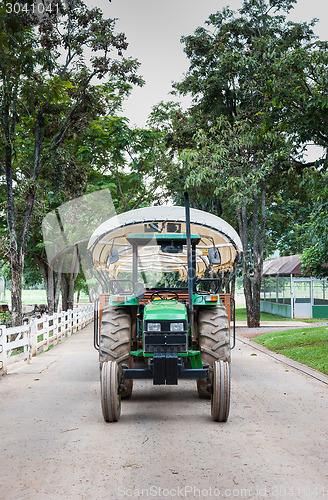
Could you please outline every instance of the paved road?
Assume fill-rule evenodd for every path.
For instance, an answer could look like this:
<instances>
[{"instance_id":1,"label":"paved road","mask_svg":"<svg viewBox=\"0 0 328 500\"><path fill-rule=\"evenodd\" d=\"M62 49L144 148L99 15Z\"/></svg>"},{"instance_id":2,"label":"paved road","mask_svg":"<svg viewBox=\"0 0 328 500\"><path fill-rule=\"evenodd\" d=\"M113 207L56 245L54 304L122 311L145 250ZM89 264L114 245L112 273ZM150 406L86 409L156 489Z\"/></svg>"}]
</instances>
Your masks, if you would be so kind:
<instances>
[{"instance_id":1,"label":"paved road","mask_svg":"<svg viewBox=\"0 0 328 500\"><path fill-rule=\"evenodd\" d=\"M209 402L198 399L194 381L185 381L177 387L153 387L149 381L136 381L132 400L123 402L121 421L107 425L101 417L97 355L92 346L92 325L47 353L0 379L0 437L1 441L0 498L7 500L87 499L154 498L261 498L323 500L328 499L328 390L326 385L283 365L249 346L238 343L233 353L232 404L229 420L225 425L211 421Z\"/></svg>"}]
</instances>

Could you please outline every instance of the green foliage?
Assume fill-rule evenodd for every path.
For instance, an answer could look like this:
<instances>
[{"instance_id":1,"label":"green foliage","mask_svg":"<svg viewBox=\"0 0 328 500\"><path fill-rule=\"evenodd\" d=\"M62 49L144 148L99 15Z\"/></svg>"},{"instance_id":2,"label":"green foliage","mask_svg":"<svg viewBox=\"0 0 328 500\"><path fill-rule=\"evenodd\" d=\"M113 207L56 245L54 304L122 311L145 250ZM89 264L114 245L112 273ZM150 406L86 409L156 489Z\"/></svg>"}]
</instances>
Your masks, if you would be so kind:
<instances>
[{"instance_id":1,"label":"green foliage","mask_svg":"<svg viewBox=\"0 0 328 500\"><path fill-rule=\"evenodd\" d=\"M130 129L127 119L114 116L108 116L92 121L83 133L72 136L71 140L60 146L49 162L41 173L28 245L27 263L30 270L27 278L29 284L34 276L37 284L40 276L35 265L34 259L46 263L46 257L41 227L42 221L46 214L68 201L99 190L106 189L110 190L115 208L118 213L145 204L153 203L154 198L159 196L154 192L159 184L161 155L165 157L165 150L162 145L162 135L145 129ZM84 227L86 222L82 216L82 224L75 214L70 227L69 241L73 243L75 230L76 241L83 239L85 235ZM75 286L76 290L80 289L86 292L87 286L79 288L80 279L79 275ZM94 207L96 212L98 207Z\"/></svg>"},{"instance_id":2,"label":"green foliage","mask_svg":"<svg viewBox=\"0 0 328 500\"><path fill-rule=\"evenodd\" d=\"M41 272L35 261L32 257L32 255L28 255L26 260L23 278L23 286L27 288L32 286L39 285L43 284L44 280Z\"/></svg>"},{"instance_id":3,"label":"green foliage","mask_svg":"<svg viewBox=\"0 0 328 500\"><path fill-rule=\"evenodd\" d=\"M75 281L74 291L79 292L84 292L87 296L89 292L88 285L88 284L83 273L83 271L80 271Z\"/></svg>"},{"instance_id":4,"label":"green foliage","mask_svg":"<svg viewBox=\"0 0 328 500\"><path fill-rule=\"evenodd\" d=\"M290 168L286 173L284 162L275 171L268 195L269 202L267 209L266 253L266 257L272 254L277 248L282 256L301 254L308 245L306 239L306 233L308 229L308 222L313 210L314 201L313 198L313 192L307 180L314 173L309 174L307 169Z\"/></svg>"},{"instance_id":5,"label":"green foliage","mask_svg":"<svg viewBox=\"0 0 328 500\"><path fill-rule=\"evenodd\" d=\"M58 205L69 196L79 195L87 177L88 166L79 162L76 155L78 139L88 127L92 120L120 108L122 100L129 92L132 84L142 85L143 81L137 74L139 64L136 60L122 56L128 47L125 34L115 32L115 19L104 19L100 8L89 9L81 0L58 2L59 14L54 13L41 20L22 9L17 15L9 14L1 4L0 15L0 121L0 167L5 174L6 192L5 190L7 218L4 211L1 216L2 235L7 230L7 242L3 239L0 251L10 261L12 278L13 321L19 324L21 319L21 285L26 245L43 252L38 230L28 241L33 212L38 202L37 213L32 223L37 227L36 223L44 211ZM100 86L99 82L106 77L107 81Z\"/></svg>"},{"instance_id":6,"label":"green foliage","mask_svg":"<svg viewBox=\"0 0 328 500\"><path fill-rule=\"evenodd\" d=\"M0 276L4 278L7 281L11 280L10 279L10 267L8 262L4 259L0 257L0 270L1 268Z\"/></svg>"},{"instance_id":7,"label":"green foliage","mask_svg":"<svg viewBox=\"0 0 328 500\"><path fill-rule=\"evenodd\" d=\"M298 136L302 142L310 141L324 148L325 152L324 157L321 163L327 167L327 144L328 140L327 129L327 119L328 97L326 92L328 81L328 42L315 40L309 37L300 47L293 47L282 55L279 61L275 61L272 66L272 71L275 75L270 84L270 91L271 97L268 101L267 110L268 108L267 123L269 127L274 121L278 127Z\"/></svg>"},{"instance_id":8,"label":"green foliage","mask_svg":"<svg viewBox=\"0 0 328 500\"><path fill-rule=\"evenodd\" d=\"M287 22L285 17L295 2L289 1L278 2L271 0L246 0L238 14L227 8L210 16L207 22L208 28L197 27L195 34L182 38L187 56L190 61L190 67L183 82L174 85L181 94L192 93L195 105L195 111L201 112L204 118L216 117L224 114L231 122L237 116L244 118L261 117L267 110L267 104L272 94L272 86L275 80L273 65L278 65L282 57L293 49L300 49L305 41L311 40L313 36L311 25Z\"/></svg>"},{"instance_id":9,"label":"green foliage","mask_svg":"<svg viewBox=\"0 0 328 500\"><path fill-rule=\"evenodd\" d=\"M11 320L12 322L11 313L9 312L0 312L0 325L4 325L7 327L11 327Z\"/></svg>"},{"instance_id":10,"label":"green foliage","mask_svg":"<svg viewBox=\"0 0 328 500\"><path fill-rule=\"evenodd\" d=\"M89 128L81 138L76 157L85 164L93 166L88 173L88 193L96 188L109 187L115 207L118 213L160 200L161 194L157 191L163 182L165 168L169 161L162 134L150 129L130 128L127 118L115 116L106 116L92 122Z\"/></svg>"},{"instance_id":11,"label":"green foliage","mask_svg":"<svg viewBox=\"0 0 328 500\"><path fill-rule=\"evenodd\" d=\"M316 43L313 28L314 23L295 23L287 20L287 15L295 4L295 0L245 0L237 13L225 8L209 17L206 28L199 26L192 35L182 38L190 65L183 81L175 84L176 93L192 96L193 104L183 123L186 136L176 126L177 111L170 106L157 108L155 118L164 120L163 127L169 137L173 137L181 163L179 170L180 186L186 187L202 199L218 199L223 218L232 219L234 210L244 250L244 284L249 318L260 319L259 292L265 239L269 241L268 253L290 230L294 231L292 244L287 244L287 237L281 244L287 252L301 246L301 230L295 230L296 225L303 227L302 216L308 216L312 203L304 209L302 182L303 141L308 138L299 127L292 127L293 107L305 102L305 90L308 86L323 112L328 81L325 76L323 48L321 44L320 63L315 82L311 81ZM188 137L188 144L183 148L167 124L167 116L181 138ZM302 208L297 216L291 213L290 205ZM274 222L267 238L265 231L267 221ZM304 55L305 67L301 61L300 53ZM288 223L294 224L294 229L288 228ZM311 131L309 118L306 123ZM307 193L306 202L311 197Z\"/></svg>"},{"instance_id":12,"label":"green foliage","mask_svg":"<svg viewBox=\"0 0 328 500\"><path fill-rule=\"evenodd\" d=\"M188 173L191 168L191 161L188 166L187 163L183 158L190 154L190 160L194 152L195 142L198 132L202 133L199 128L194 116L187 111L183 111L179 104L173 102L161 103L154 107L149 119L149 124L154 130L159 131L163 136L163 140L166 147L168 160L165 166L164 175L165 188L167 193L176 205L184 205L184 192L186 189L186 181ZM188 187L189 197L191 206L221 216L224 204L226 220L234 220L234 214L230 216L229 205L219 198L212 196L212 190L209 192L207 183L188 182Z\"/></svg>"},{"instance_id":13,"label":"green foliage","mask_svg":"<svg viewBox=\"0 0 328 500\"><path fill-rule=\"evenodd\" d=\"M301 257L303 270L308 274L318 278L328 277L328 186L328 176L327 172L317 171L313 174L308 176L306 181L312 194L313 202L313 209L308 221L304 228L304 233L303 237L305 250Z\"/></svg>"},{"instance_id":14,"label":"green foliage","mask_svg":"<svg viewBox=\"0 0 328 500\"><path fill-rule=\"evenodd\" d=\"M278 247L283 254L301 252L304 247L304 223L313 209L312 192L304 183L303 142L310 139L326 147L326 89L328 85L327 44L316 40L313 31L315 20L309 24L287 21L286 16L295 4L295 0L245 0L237 13L225 8L209 17L206 28L198 27L192 35L181 38L191 65L183 81L174 85L178 93L192 95L193 103L188 120L194 120L194 139L181 155L184 166L188 166L188 186L207 192L220 199L221 208L245 205L251 206L254 195L264 181L266 185L267 201L266 215L268 219L267 253ZM224 203L228 192L229 204Z\"/></svg>"},{"instance_id":15,"label":"green foliage","mask_svg":"<svg viewBox=\"0 0 328 500\"><path fill-rule=\"evenodd\" d=\"M193 149L185 150L180 155L188 174L185 186L205 185L212 188L212 193L219 198L225 198L227 202L237 208L251 204L260 187L267 181L277 165L289 156L290 150L287 143L277 134L270 132L259 134L254 124L247 120L236 121L232 125L226 117L220 117L207 133L200 128L195 137L195 145Z\"/></svg>"},{"instance_id":16,"label":"green foliage","mask_svg":"<svg viewBox=\"0 0 328 500\"><path fill-rule=\"evenodd\" d=\"M312 246L303 252L302 257L301 255L302 267L306 274L313 276L317 278L323 278L328 276L328 268L327 264L328 260L328 249L327 240L323 240L316 243Z\"/></svg>"},{"instance_id":17,"label":"green foliage","mask_svg":"<svg viewBox=\"0 0 328 500\"><path fill-rule=\"evenodd\" d=\"M50 273L40 232L41 221L45 213L66 201L85 192L90 164L82 163L78 157L79 140L92 121L107 113L116 112L134 84L142 85L143 81L137 74L139 63L135 60L122 56L128 46L124 33L115 33L115 19L104 19L99 8L90 9L80 0L68 0L64 3L59 2L59 16L52 14L41 20L22 9L18 15L8 15L5 8L0 10L0 83L0 167L5 173L5 189L0 191L0 196L4 196L3 210L0 215L1 237L1 254L9 260L11 268L13 323L21 324L21 291L24 256L28 249L30 255L25 259L30 269L24 278L28 281L38 282L40 277L29 256L36 258L46 282ZM46 289L48 293L53 287L57 298L58 288L55 283ZM99 84L106 77L106 83Z\"/></svg>"},{"instance_id":18,"label":"green foliage","mask_svg":"<svg viewBox=\"0 0 328 500\"><path fill-rule=\"evenodd\" d=\"M183 111L180 104L172 101L166 102L161 102L153 107L153 108L148 120L149 126L154 130L162 134L169 152L173 161L175 151L180 151L193 145L193 138L197 130L197 125L194 118L188 113Z\"/></svg>"},{"instance_id":19,"label":"green foliage","mask_svg":"<svg viewBox=\"0 0 328 500\"><path fill-rule=\"evenodd\" d=\"M181 155L183 166L187 166L187 186L202 190L212 185L211 193L222 201L229 196L228 206L250 205L260 186L267 183L269 198L277 192L277 186L282 194L285 188L276 181L278 170L285 178L288 169L290 177L294 177L292 166L298 146L294 136L285 134L283 127L276 127L276 118L270 109L279 110L280 103L272 101L278 97L273 93L275 74L272 68L279 65L282 57L293 50L297 50L314 37L311 25L287 22L286 15L294 5L295 1L247 0L237 14L227 8L210 16L207 22L208 28L197 28L194 34L181 39L190 62L190 67L183 81L174 85L178 93L193 95L193 104L189 117L184 119L184 125L193 131L192 139ZM165 121L169 116L178 136L179 132L172 117L173 107L164 109L163 105L154 115ZM167 124L163 127L170 136L174 136ZM273 199L272 209L278 203ZM193 126L187 125L191 121L195 122Z\"/></svg>"},{"instance_id":20,"label":"green foliage","mask_svg":"<svg viewBox=\"0 0 328 500\"><path fill-rule=\"evenodd\" d=\"M34 199L39 178L57 177L61 188L65 185L79 185L77 171L82 166L76 162L78 139L91 121L108 112L114 112L120 108L122 100L130 91L132 84L144 84L136 72L139 65L137 61L122 57L128 45L124 33L115 33L115 20L103 18L100 8L88 9L81 0L68 1L60 5L60 16L50 16L35 29L36 18L24 12L14 16L8 15L3 8L0 13L0 43L3 49L0 53L0 109L2 117L0 135L0 165L10 167L14 180L16 224L17 243L24 223L19 215L24 213L26 200ZM102 85L90 83L97 77L99 81L106 76L108 80ZM58 204L62 201L59 190L53 190ZM89 62L85 56L85 49L93 50Z\"/></svg>"}]
</instances>

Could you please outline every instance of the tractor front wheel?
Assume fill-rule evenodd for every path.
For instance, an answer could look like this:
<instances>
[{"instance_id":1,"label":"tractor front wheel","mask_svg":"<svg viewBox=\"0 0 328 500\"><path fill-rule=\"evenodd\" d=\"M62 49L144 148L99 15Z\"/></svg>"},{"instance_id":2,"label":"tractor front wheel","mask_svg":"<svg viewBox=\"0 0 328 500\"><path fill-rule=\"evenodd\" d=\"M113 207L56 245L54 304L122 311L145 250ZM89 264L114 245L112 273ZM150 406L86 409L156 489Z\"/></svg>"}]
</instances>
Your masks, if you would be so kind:
<instances>
[{"instance_id":1,"label":"tractor front wheel","mask_svg":"<svg viewBox=\"0 0 328 500\"><path fill-rule=\"evenodd\" d=\"M230 363L226 361L215 361L213 367L212 382L211 411L212 417L214 421L222 422L226 422L228 418L230 406Z\"/></svg>"},{"instance_id":2,"label":"tractor front wheel","mask_svg":"<svg viewBox=\"0 0 328 500\"><path fill-rule=\"evenodd\" d=\"M108 361L114 361L117 363L120 374L124 363L130 368L132 367L132 358L130 354L131 346L131 316L128 309L124 307L109 306L104 309L102 317L100 333L99 359L100 363L100 371L102 371L103 364ZM133 385L133 379L125 381L125 388L121 395L123 399L131 396Z\"/></svg>"},{"instance_id":3,"label":"tractor front wheel","mask_svg":"<svg viewBox=\"0 0 328 500\"><path fill-rule=\"evenodd\" d=\"M119 420L121 412L121 397L119 391L119 372L117 363L112 361L107 361L103 363L101 373L101 401L103 417L106 422L115 422Z\"/></svg>"},{"instance_id":4,"label":"tractor front wheel","mask_svg":"<svg viewBox=\"0 0 328 500\"><path fill-rule=\"evenodd\" d=\"M208 307L200 311L198 318L199 343L202 363L209 365L211 370L214 365L214 363L222 360L230 363L231 354L230 351L230 345L229 322L227 312L225 307L221 305L220 306ZM210 399L210 393L207 387L205 380L199 379L197 381L197 388L199 397Z\"/></svg>"}]
</instances>

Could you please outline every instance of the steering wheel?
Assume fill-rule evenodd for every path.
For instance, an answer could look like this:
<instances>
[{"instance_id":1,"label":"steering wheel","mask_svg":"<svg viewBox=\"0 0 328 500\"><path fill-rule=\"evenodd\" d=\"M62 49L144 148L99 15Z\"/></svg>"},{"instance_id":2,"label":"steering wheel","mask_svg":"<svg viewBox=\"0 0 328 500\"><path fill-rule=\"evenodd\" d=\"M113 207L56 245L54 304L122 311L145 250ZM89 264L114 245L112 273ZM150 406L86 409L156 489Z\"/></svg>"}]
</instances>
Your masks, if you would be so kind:
<instances>
[{"instance_id":1,"label":"steering wheel","mask_svg":"<svg viewBox=\"0 0 328 500\"><path fill-rule=\"evenodd\" d=\"M169 293L175 296L177 301L179 300L179 295L174 291L167 289L161 289L163 290L153 292L150 297L150 301L151 299L152 301L154 296L158 296L161 300L174 300L174 298L169 298L161 295L165 292L168 293Z\"/></svg>"}]
</instances>

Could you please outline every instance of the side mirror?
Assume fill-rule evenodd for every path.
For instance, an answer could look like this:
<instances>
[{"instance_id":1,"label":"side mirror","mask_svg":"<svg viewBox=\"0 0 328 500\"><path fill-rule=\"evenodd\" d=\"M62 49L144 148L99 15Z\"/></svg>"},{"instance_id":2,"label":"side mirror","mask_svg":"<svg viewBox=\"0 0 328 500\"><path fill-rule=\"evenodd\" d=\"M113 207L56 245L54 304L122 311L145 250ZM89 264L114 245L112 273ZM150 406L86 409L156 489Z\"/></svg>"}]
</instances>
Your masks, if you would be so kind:
<instances>
[{"instance_id":1,"label":"side mirror","mask_svg":"<svg viewBox=\"0 0 328 500\"><path fill-rule=\"evenodd\" d=\"M119 253L117 248L112 248L109 253L108 260L109 260L109 264L112 264L116 263L119 259Z\"/></svg>"},{"instance_id":2,"label":"side mirror","mask_svg":"<svg viewBox=\"0 0 328 500\"><path fill-rule=\"evenodd\" d=\"M143 297L145 293L145 287L143 282L138 282L134 284L134 294L139 298L143 298Z\"/></svg>"},{"instance_id":3,"label":"side mirror","mask_svg":"<svg viewBox=\"0 0 328 500\"><path fill-rule=\"evenodd\" d=\"M217 248L213 247L214 248L209 248L208 251L209 260L211 264L215 264L217 265L221 264L221 258L219 250Z\"/></svg>"}]
</instances>

